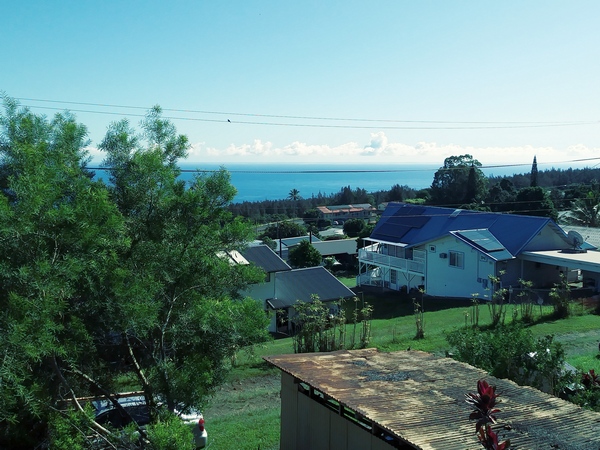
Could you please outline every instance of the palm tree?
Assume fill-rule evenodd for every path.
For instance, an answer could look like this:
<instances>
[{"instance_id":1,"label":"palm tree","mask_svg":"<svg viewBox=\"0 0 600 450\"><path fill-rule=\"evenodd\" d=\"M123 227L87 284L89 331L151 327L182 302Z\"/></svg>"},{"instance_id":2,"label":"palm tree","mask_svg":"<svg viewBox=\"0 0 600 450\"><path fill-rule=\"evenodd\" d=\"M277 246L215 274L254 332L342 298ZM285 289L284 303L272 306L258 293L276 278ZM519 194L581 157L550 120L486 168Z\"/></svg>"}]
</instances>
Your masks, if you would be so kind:
<instances>
[{"instance_id":1,"label":"palm tree","mask_svg":"<svg viewBox=\"0 0 600 450\"><path fill-rule=\"evenodd\" d=\"M295 189L291 189L288 196L288 199L295 201L297 201L301 198L299 190Z\"/></svg>"},{"instance_id":2,"label":"palm tree","mask_svg":"<svg viewBox=\"0 0 600 450\"><path fill-rule=\"evenodd\" d=\"M585 197L577 199L573 204L572 208L568 215L567 219L571 224L576 225L592 227L600 227L600 199L597 192L590 191Z\"/></svg>"},{"instance_id":3,"label":"palm tree","mask_svg":"<svg viewBox=\"0 0 600 450\"><path fill-rule=\"evenodd\" d=\"M296 216L298 200L302 199L301 198L299 190L295 188L292 188L289 193L288 198L294 202L294 209L293 213L294 217Z\"/></svg>"}]
</instances>

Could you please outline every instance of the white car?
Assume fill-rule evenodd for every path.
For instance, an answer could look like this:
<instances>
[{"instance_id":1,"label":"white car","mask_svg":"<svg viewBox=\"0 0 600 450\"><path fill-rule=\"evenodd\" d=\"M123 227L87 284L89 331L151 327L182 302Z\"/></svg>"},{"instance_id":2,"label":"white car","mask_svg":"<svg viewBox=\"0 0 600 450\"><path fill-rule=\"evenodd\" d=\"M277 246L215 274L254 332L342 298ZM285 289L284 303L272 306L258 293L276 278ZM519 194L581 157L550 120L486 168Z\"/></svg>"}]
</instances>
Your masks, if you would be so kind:
<instances>
[{"instance_id":1,"label":"white car","mask_svg":"<svg viewBox=\"0 0 600 450\"><path fill-rule=\"evenodd\" d=\"M131 423L132 418L141 428L150 423L150 413L144 397L139 395L132 395L118 397L117 401L127 412L130 417L128 417L119 409L106 399L93 401L92 404L95 409L95 421L101 425L109 424L116 429L123 428ZM188 414L183 414L175 410L175 412L182 420L186 424L193 426L194 443L197 449L204 448L207 444L207 433L203 416L201 412L192 412Z\"/></svg>"}]
</instances>

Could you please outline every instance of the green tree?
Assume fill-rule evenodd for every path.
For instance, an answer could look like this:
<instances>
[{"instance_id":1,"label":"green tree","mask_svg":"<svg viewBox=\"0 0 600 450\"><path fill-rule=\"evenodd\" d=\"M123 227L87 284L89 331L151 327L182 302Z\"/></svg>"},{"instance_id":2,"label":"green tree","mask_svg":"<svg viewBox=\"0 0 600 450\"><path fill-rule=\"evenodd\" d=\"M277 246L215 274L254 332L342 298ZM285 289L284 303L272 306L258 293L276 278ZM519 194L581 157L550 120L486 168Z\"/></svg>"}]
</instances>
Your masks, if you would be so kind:
<instances>
[{"instance_id":1,"label":"green tree","mask_svg":"<svg viewBox=\"0 0 600 450\"><path fill-rule=\"evenodd\" d=\"M320 266L322 260L322 256L318 250L310 244L309 240L303 240L296 246L289 251L289 260L292 267L299 268Z\"/></svg>"},{"instance_id":2,"label":"green tree","mask_svg":"<svg viewBox=\"0 0 600 450\"><path fill-rule=\"evenodd\" d=\"M505 212L512 209L516 200L517 190L512 182L507 178L503 178L491 188L489 190L485 202L493 212Z\"/></svg>"},{"instance_id":3,"label":"green tree","mask_svg":"<svg viewBox=\"0 0 600 450\"><path fill-rule=\"evenodd\" d=\"M534 157L531 170L530 179L530 187L537 187L538 185L538 170L536 156L534 156Z\"/></svg>"},{"instance_id":4,"label":"green tree","mask_svg":"<svg viewBox=\"0 0 600 450\"><path fill-rule=\"evenodd\" d=\"M445 159L444 164L435 174L430 191L432 203L437 205L456 206L474 201L481 201L485 195L487 179L479 167L481 167L481 163L470 155L466 154L459 156L452 156ZM469 173L473 167L473 179L469 184ZM468 202L464 202L468 194L471 197ZM466 192L469 185L471 190Z\"/></svg>"},{"instance_id":5,"label":"green tree","mask_svg":"<svg viewBox=\"0 0 600 450\"><path fill-rule=\"evenodd\" d=\"M262 235L264 237L268 237L272 239L282 239L292 237L305 236L307 232L305 227L296 223L292 221L282 221L275 224L269 225Z\"/></svg>"},{"instance_id":6,"label":"green tree","mask_svg":"<svg viewBox=\"0 0 600 450\"><path fill-rule=\"evenodd\" d=\"M350 237L355 237L359 236L361 232L366 226L365 221L361 219L350 219L345 222L343 226L343 230L346 235Z\"/></svg>"},{"instance_id":7,"label":"green tree","mask_svg":"<svg viewBox=\"0 0 600 450\"><path fill-rule=\"evenodd\" d=\"M555 208L548 191L539 186L537 187L531 187L520 189L516 197L515 204L513 205L512 212L525 215L549 217L556 221L558 217L558 213Z\"/></svg>"},{"instance_id":8,"label":"green tree","mask_svg":"<svg viewBox=\"0 0 600 450\"><path fill-rule=\"evenodd\" d=\"M469 170L467 181L466 192L464 200L465 203L473 203L477 201L478 191L477 193L478 186L477 188L477 183L475 167L472 165Z\"/></svg>"},{"instance_id":9,"label":"green tree","mask_svg":"<svg viewBox=\"0 0 600 450\"><path fill-rule=\"evenodd\" d=\"M292 217L296 217L298 213L298 201L302 198L298 189L294 188L290 190L288 197L293 203L294 205L293 210Z\"/></svg>"},{"instance_id":10,"label":"green tree","mask_svg":"<svg viewBox=\"0 0 600 450\"><path fill-rule=\"evenodd\" d=\"M296 202L297 201L301 199L300 193L299 190L294 188L295 189L291 189L289 193L288 198L289 199Z\"/></svg>"},{"instance_id":11,"label":"green tree","mask_svg":"<svg viewBox=\"0 0 600 450\"><path fill-rule=\"evenodd\" d=\"M107 154L105 165L109 170L111 183L108 190L125 219L131 246L120 255L122 270L127 273L126 281L115 294L115 303L121 306L120 314L112 323L113 329L123 335L130 361L149 404L159 395L170 412L176 408L181 411L200 402L224 377L227 367L224 363L239 347L263 341L267 338L264 314L254 300L232 300L248 283L261 281L261 271L246 265L232 265L225 254L242 248L254 236L249 223L233 218L227 207L237 193L224 169L209 175L196 175L188 189L178 177L181 172L175 163L186 156L188 143L186 137L178 134L171 123L162 119L160 108L154 107L142 123L142 134L138 135L125 120L112 124L100 146Z\"/></svg>"},{"instance_id":12,"label":"green tree","mask_svg":"<svg viewBox=\"0 0 600 450\"><path fill-rule=\"evenodd\" d=\"M68 114L59 114L51 121L20 108L12 100L5 100L4 114L0 116L0 171L3 175L0 210L0 349L0 448L34 448L45 442L58 448L78 443L77 432L85 436L101 434L110 440L120 439L102 426L84 418L86 413L75 398L85 395L107 395L115 391L119 366L113 363L118 359L137 376L156 422L165 409L183 411L198 404L224 377L228 358L240 347L267 339L265 314L253 299L236 299L238 289L262 278L260 272L247 266L232 266L224 256L230 250L241 249L252 234L249 224L233 219L225 208L235 193L224 170L207 177L197 177L188 189L178 179L177 159L185 156L186 142L169 122L161 120L158 108L152 111L142 126L146 134L137 136L125 121L112 125L102 145L110 165L110 186L94 181L85 167L86 130ZM64 408L63 400L71 400L80 421L55 419L55 412ZM77 431L73 437L65 427L70 423ZM151 433L141 431L156 449Z\"/></svg>"},{"instance_id":13,"label":"green tree","mask_svg":"<svg viewBox=\"0 0 600 450\"><path fill-rule=\"evenodd\" d=\"M372 233L375 227L375 224L368 224L361 231L358 236L357 243L357 248L359 249L364 247L365 245L365 238L369 238Z\"/></svg>"},{"instance_id":14,"label":"green tree","mask_svg":"<svg viewBox=\"0 0 600 450\"><path fill-rule=\"evenodd\" d=\"M86 377L110 383L96 345L106 334L115 309L108 297L122 277L118 269L118 254L125 251L127 245L123 220L102 183L94 182L83 168L86 161L86 129L69 114L58 114L50 121L23 108L10 99L4 99L4 114L0 115L0 163L5 176L0 202L0 347L3 353L0 364L0 448L33 448L45 439L50 416L61 400L73 395L91 393Z\"/></svg>"},{"instance_id":15,"label":"green tree","mask_svg":"<svg viewBox=\"0 0 600 450\"><path fill-rule=\"evenodd\" d=\"M600 227L600 192L596 190L587 192L584 197L578 199L573 202L571 209L566 216L565 219L569 224L591 227Z\"/></svg>"},{"instance_id":16,"label":"green tree","mask_svg":"<svg viewBox=\"0 0 600 450\"><path fill-rule=\"evenodd\" d=\"M406 192L411 190L406 186L401 186L398 184L394 184L389 191L386 196L386 201L390 202L393 201L397 201L402 202L406 196Z\"/></svg>"}]
</instances>

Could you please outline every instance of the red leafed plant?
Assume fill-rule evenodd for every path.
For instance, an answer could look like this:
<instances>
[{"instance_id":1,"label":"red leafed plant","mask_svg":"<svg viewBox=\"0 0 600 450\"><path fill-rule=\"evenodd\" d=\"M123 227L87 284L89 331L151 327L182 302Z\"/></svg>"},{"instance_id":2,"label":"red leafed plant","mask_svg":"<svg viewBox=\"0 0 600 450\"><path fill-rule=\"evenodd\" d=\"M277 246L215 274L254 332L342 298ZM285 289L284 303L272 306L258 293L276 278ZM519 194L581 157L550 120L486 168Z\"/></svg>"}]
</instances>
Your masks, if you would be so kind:
<instances>
[{"instance_id":1,"label":"red leafed plant","mask_svg":"<svg viewBox=\"0 0 600 450\"><path fill-rule=\"evenodd\" d=\"M498 436L488 424L496 422L495 414L500 411L496 406L496 399L499 395L495 393L497 387L489 385L485 380L479 380L477 384L478 393L470 393L466 394L466 402L474 407L475 410L470 414L469 418L476 421L476 432L480 442L485 449L494 450L507 450L510 446L510 441L508 440L502 443L498 443Z\"/></svg>"},{"instance_id":2,"label":"red leafed plant","mask_svg":"<svg viewBox=\"0 0 600 450\"><path fill-rule=\"evenodd\" d=\"M499 443L497 434L495 433L489 425L486 425L486 428L480 428L478 436L481 443L485 449L498 450L505 450L509 449L510 445L510 440L506 440L505 442Z\"/></svg>"},{"instance_id":3,"label":"red leafed plant","mask_svg":"<svg viewBox=\"0 0 600 450\"><path fill-rule=\"evenodd\" d=\"M587 373L583 374L581 379L582 383L585 387L589 389L596 388L600 387L600 374L596 374L593 368Z\"/></svg>"}]
</instances>

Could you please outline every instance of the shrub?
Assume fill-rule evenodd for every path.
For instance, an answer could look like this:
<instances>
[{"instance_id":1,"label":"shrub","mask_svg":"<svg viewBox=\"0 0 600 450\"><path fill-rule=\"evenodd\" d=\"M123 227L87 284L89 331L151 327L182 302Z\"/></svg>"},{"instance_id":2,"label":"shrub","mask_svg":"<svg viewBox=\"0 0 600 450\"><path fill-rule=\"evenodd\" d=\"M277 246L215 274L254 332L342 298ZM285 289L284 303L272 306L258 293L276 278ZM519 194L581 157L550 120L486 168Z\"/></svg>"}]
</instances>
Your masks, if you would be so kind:
<instances>
[{"instance_id":1,"label":"shrub","mask_svg":"<svg viewBox=\"0 0 600 450\"><path fill-rule=\"evenodd\" d=\"M459 360L480 368L499 378L508 378L520 384L527 384L548 391L555 391L564 361L564 351L561 345L553 341L553 336L548 336L535 340L531 332L519 324L500 325L492 330L484 331L474 328L466 327L453 331L447 335L447 341L455 348L455 358Z\"/></svg>"},{"instance_id":2,"label":"shrub","mask_svg":"<svg viewBox=\"0 0 600 450\"><path fill-rule=\"evenodd\" d=\"M294 307L297 313L293 320L296 332L293 337L293 345L295 353L306 353L322 351L322 352L338 350L344 348L345 342L345 316L341 306L341 302L335 302L332 309L320 300L317 295L312 295L312 301L308 302L297 301Z\"/></svg>"}]
</instances>

